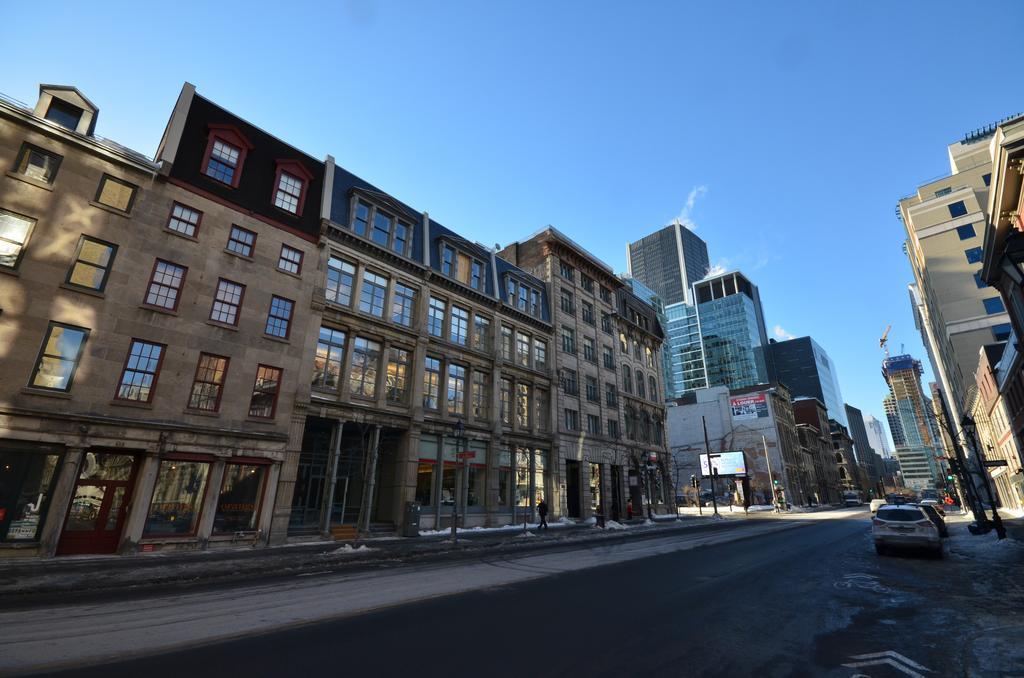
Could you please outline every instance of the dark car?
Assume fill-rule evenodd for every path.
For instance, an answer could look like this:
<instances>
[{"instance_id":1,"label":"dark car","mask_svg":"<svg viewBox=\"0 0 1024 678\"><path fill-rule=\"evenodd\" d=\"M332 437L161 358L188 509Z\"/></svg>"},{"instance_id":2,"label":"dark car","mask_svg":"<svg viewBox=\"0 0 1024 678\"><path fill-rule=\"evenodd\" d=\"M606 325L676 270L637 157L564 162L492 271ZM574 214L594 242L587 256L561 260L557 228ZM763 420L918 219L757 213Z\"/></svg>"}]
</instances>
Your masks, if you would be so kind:
<instances>
[{"instance_id":1,"label":"dark car","mask_svg":"<svg viewBox=\"0 0 1024 678\"><path fill-rule=\"evenodd\" d=\"M949 533L943 516L938 511L934 505L926 504L918 504L919 508L925 511L929 518L936 526L939 531L940 537L945 538L949 538Z\"/></svg>"}]
</instances>

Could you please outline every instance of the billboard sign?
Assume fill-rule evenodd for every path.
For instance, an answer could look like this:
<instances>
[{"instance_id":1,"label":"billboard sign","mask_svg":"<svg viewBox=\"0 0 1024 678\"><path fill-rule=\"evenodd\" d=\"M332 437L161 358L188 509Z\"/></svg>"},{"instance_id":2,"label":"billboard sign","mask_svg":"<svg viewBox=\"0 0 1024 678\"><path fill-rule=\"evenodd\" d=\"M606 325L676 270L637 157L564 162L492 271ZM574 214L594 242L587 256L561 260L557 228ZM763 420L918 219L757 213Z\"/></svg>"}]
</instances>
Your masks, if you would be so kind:
<instances>
[{"instance_id":1,"label":"billboard sign","mask_svg":"<svg viewBox=\"0 0 1024 678\"><path fill-rule=\"evenodd\" d=\"M731 397L730 401L731 415L733 420L749 420L768 417L768 411L765 393L759 393L748 395Z\"/></svg>"},{"instance_id":2,"label":"billboard sign","mask_svg":"<svg viewBox=\"0 0 1024 678\"><path fill-rule=\"evenodd\" d=\"M746 475L746 470L744 453L741 451L726 451L726 452L706 454L700 454L700 463L702 476L711 476L713 471L717 470L718 475Z\"/></svg>"}]
</instances>

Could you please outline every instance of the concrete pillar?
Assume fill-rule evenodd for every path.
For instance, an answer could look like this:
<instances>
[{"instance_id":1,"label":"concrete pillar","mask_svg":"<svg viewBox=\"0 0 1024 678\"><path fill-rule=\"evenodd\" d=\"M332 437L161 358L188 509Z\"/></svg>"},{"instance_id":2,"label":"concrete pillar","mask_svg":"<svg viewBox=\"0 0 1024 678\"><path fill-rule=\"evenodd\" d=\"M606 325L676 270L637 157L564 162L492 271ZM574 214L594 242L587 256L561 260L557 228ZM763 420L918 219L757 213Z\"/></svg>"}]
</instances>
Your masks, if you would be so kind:
<instances>
[{"instance_id":1,"label":"concrete pillar","mask_svg":"<svg viewBox=\"0 0 1024 678\"><path fill-rule=\"evenodd\" d=\"M211 466L207 479L206 489L196 534L199 549L207 549L209 538L212 532L220 491L223 481L225 470L225 459L216 459Z\"/></svg>"},{"instance_id":2,"label":"concrete pillar","mask_svg":"<svg viewBox=\"0 0 1024 678\"><path fill-rule=\"evenodd\" d=\"M47 512L42 531L40 535L38 555L42 557L51 557L55 554L64 522L75 488L85 451L85 447L67 447L60 466L57 472L57 480L49 501Z\"/></svg>"},{"instance_id":3,"label":"concrete pillar","mask_svg":"<svg viewBox=\"0 0 1024 678\"><path fill-rule=\"evenodd\" d=\"M421 434L418 427L413 427L403 435L402 440L395 453L395 458L393 464L393 482L391 504L391 510L396 526L400 532L404 524L404 514L406 502L415 501L419 452Z\"/></svg>"},{"instance_id":4,"label":"concrete pillar","mask_svg":"<svg viewBox=\"0 0 1024 678\"><path fill-rule=\"evenodd\" d=\"M136 552L138 543L142 537L151 499L158 475L160 460L158 453L155 449L144 453L140 461L125 526L122 534L121 543L118 550L122 554L131 554Z\"/></svg>"},{"instance_id":5,"label":"concrete pillar","mask_svg":"<svg viewBox=\"0 0 1024 678\"><path fill-rule=\"evenodd\" d=\"M275 495L275 488L280 491L280 481L283 463L273 463L266 469L267 476L264 480L264 491L266 495L260 507L260 512L257 518L258 537L257 542L260 546L270 545L271 527L276 516ZM282 539L282 543L287 533L287 517L286 515ZM294 477L289 493L294 485Z\"/></svg>"},{"instance_id":6,"label":"concrete pillar","mask_svg":"<svg viewBox=\"0 0 1024 678\"><path fill-rule=\"evenodd\" d=\"M264 531L264 538L267 544L280 544L286 541L297 474L301 453L306 420L306 412L297 410L292 413L289 424L289 429L284 461L280 464L272 465L274 470L266 480L268 497L264 501L265 510L272 512L267 521L261 519L259 525Z\"/></svg>"}]
</instances>

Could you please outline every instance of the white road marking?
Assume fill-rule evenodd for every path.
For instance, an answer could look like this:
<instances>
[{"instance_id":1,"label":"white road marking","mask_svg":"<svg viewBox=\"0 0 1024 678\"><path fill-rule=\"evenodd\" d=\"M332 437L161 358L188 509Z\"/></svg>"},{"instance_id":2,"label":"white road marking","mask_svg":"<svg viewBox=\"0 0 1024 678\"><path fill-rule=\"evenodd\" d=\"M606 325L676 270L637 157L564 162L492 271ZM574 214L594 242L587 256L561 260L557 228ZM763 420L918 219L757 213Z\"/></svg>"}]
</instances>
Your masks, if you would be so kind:
<instances>
[{"instance_id":1,"label":"white road marking","mask_svg":"<svg viewBox=\"0 0 1024 678\"><path fill-rule=\"evenodd\" d=\"M850 656L850 659L861 660L854 662L844 663L843 667L854 668L870 666L888 665L913 678L926 678L923 674L918 672L932 673L930 669L892 650L880 652Z\"/></svg>"}]
</instances>

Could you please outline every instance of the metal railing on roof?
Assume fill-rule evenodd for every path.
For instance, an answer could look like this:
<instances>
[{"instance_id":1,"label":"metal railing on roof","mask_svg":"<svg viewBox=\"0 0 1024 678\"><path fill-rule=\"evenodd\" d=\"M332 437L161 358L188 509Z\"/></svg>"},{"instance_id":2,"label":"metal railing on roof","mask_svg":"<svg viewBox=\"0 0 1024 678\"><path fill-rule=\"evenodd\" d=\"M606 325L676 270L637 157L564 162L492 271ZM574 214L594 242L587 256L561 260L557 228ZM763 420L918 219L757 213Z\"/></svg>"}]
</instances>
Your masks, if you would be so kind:
<instances>
[{"instance_id":1,"label":"metal railing on roof","mask_svg":"<svg viewBox=\"0 0 1024 678\"><path fill-rule=\"evenodd\" d=\"M996 121L983 126L965 134L963 139L960 141L961 145L975 142L984 138L992 135L1001 124L1012 119L1020 117L1023 113L1016 113L1004 117Z\"/></svg>"}]
</instances>

